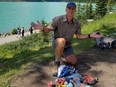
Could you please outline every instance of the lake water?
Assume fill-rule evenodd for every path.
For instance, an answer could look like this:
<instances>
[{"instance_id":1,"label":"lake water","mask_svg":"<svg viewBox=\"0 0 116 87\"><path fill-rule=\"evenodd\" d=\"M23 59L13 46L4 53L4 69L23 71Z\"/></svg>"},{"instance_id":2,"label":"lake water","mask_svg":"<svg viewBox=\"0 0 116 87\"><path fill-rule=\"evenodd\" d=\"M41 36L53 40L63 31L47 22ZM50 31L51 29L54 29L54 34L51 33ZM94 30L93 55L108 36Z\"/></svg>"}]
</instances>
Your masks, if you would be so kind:
<instances>
[{"instance_id":1,"label":"lake water","mask_svg":"<svg viewBox=\"0 0 116 87\"><path fill-rule=\"evenodd\" d=\"M0 2L0 33L11 32L12 30L13 29L19 27L23 27L27 30L28 28L29 30L30 24L32 21L35 22L38 20L42 20L43 19L48 22L51 22L53 17L65 14L65 7L67 3L65 2Z\"/></svg>"}]
</instances>

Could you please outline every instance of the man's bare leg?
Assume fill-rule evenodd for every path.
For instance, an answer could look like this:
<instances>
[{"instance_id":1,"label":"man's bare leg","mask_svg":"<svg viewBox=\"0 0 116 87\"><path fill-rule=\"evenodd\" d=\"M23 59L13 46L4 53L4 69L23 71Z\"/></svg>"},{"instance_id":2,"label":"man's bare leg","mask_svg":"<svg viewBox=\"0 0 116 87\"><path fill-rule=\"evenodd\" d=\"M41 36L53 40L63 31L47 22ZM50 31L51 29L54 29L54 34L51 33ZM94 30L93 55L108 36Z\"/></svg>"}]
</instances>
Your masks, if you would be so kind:
<instances>
[{"instance_id":1,"label":"man's bare leg","mask_svg":"<svg viewBox=\"0 0 116 87\"><path fill-rule=\"evenodd\" d=\"M64 49L65 45L66 42L64 38L58 38L57 37L56 42L55 55L55 61L60 61L63 54Z\"/></svg>"},{"instance_id":2,"label":"man's bare leg","mask_svg":"<svg viewBox=\"0 0 116 87\"><path fill-rule=\"evenodd\" d=\"M66 42L64 38L57 38L56 41L55 56L55 60L54 64L55 64L53 76L55 76L56 77L58 73L57 72L59 65L60 67L61 61L61 57L62 57L65 45Z\"/></svg>"}]
</instances>

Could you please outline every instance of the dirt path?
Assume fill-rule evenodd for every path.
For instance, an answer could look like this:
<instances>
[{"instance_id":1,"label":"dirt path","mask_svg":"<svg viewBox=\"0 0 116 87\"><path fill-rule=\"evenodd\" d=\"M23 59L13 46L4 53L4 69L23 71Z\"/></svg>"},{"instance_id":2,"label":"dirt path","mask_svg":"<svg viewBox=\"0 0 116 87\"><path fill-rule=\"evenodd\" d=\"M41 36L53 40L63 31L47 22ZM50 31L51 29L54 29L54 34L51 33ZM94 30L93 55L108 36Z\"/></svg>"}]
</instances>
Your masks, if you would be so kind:
<instances>
[{"instance_id":1,"label":"dirt path","mask_svg":"<svg viewBox=\"0 0 116 87\"><path fill-rule=\"evenodd\" d=\"M11 35L9 36L1 36L0 39L0 45L2 45L2 44L11 42L16 41L22 38L18 35ZM25 36L30 35L29 32L25 32L24 34Z\"/></svg>"},{"instance_id":2,"label":"dirt path","mask_svg":"<svg viewBox=\"0 0 116 87\"><path fill-rule=\"evenodd\" d=\"M0 45L11 42L16 41L22 39L20 35L11 35L9 36L0 36ZM30 35L30 32L26 32L25 31L24 36ZM34 30L33 33L38 33L39 31Z\"/></svg>"},{"instance_id":3,"label":"dirt path","mask_svg":"<svg viewBox=\"0 0 116 87\"><path fill-rule=\"evenodd\" d=\"M91 87L116 87L116 51L102 51L98 49L92 49L92 50L84 52L78 55L78 62L79 60L77 67L78 70L81 75L89 74L99 78L99 82L95 85ZM13 87L47 87L47 82L49 81L53 81L55 79L52 75L52 62L54 61L49 61L51 62L38 64L37 63L32 65L31 67L27 68L23 74L15 76L13 78L11 81Z\"/></svg>"}]
</instances>

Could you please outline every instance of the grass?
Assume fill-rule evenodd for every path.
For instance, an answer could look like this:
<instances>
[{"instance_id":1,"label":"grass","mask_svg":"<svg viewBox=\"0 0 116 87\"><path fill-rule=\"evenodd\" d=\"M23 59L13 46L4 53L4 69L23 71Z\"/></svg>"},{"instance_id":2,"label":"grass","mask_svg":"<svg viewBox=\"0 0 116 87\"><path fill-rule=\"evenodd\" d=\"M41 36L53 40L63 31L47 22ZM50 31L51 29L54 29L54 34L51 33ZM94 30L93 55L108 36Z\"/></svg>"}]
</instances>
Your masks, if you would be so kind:
<instances>
[{"instance_id":1,"label":"grass","mask_svg":"<svg viewBox=\"0 0 116 87\"><path fill-rule=\"evenodd\" d=\"M52 48L51 50L51 44L48 40L48 42L43 42L44 40L41 36L40 34L33 34L35 35L25 37L21 40L17 41L13 43L12 42L7 44L1 45L0 48L0 87L10 87L10 80L14 74L15 75L21 73L23 73L24 69L28 67L30 65L35 62L46 62L54 59L54 53ZM82 32L85 34L92 33L94 31L98 31L105 35L107 35L111 33L116 32L116 13L114 14L106 15L103 19L96 21L93 22L83 26L82 28ZM74 43L72 44L75 52L76 53L78 54L82 52L90 49L94 47L93 46L94 40L89 39L85 40L77 40L74 36L74 38L72 42Z\"/></svg>"},{"instance_id":2,"label":"grass","mask_svg":"<svg viewBox=\"0 0 116 87\"><path fill-rule=\"evenodd\" d=\"M99 20L89 23L88 24L83 26L83 28L82 32L85 33L90 33L94 31L99 31L104 34L109 34L114 32L115 30L116 32L115 27L116 29L116 13L112 14L108 14L103 18L100 20ZM106 32L102 31L104 30L108 32ZM110 29L110 30L109 31L109 29Z\"/></svg>"},{"instance_id":3,"label":"grass","mask_svg":"<svg viewBox=\"0 0 116 87\"><path fill-rule=\"evenodd\" d=\"M116 33L116 13L112 14L108 14L103 18L100 20L94 21L87 24L82 27L82 33L85 34L91 33L94 32L99 32L105 36L107 36L112 33ZM91 48L93 48L94 44L93 45L94 41L95 40L90 39L82 40L78 40L74 37L73 43L74 45L73 44L75 52L78 53L83 52L81 51L87 50Z\"/></svg>"}]
</instances>

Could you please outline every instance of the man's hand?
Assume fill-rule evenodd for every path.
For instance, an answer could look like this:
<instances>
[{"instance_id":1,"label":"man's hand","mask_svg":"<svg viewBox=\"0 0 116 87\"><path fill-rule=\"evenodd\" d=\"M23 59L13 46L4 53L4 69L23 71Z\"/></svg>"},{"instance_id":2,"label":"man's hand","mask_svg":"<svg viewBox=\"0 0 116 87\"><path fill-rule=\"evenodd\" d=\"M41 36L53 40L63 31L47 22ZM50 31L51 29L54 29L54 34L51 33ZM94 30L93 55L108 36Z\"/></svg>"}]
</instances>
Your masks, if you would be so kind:
<instances>
[{"instance_id":1,"label":"man's hand","mask_svg":"<svg viewBox=\"0 0 116 87\"><path fill-rule=\"evenodd\" d=\"M37 24L33 22L31 24L34 29L43 30L44 27L42 25L39 21L36 22L39 24Z\"/></svg>"},{"instance_id":2,"label":"man's hand","mask_svg":"<svg viewBox=\"0 0 116 87\"><path fill-rule=\"evenodd\" d=\"M94 33L90 34L90 37L95 38L99 38L103 37L103 35L97 32L92 32Z\"/></svg>"}]
</instances>

